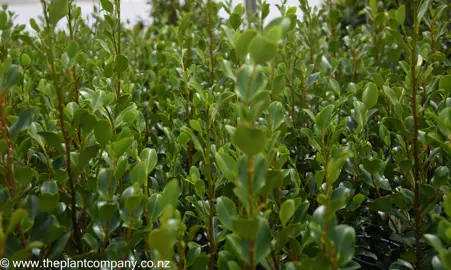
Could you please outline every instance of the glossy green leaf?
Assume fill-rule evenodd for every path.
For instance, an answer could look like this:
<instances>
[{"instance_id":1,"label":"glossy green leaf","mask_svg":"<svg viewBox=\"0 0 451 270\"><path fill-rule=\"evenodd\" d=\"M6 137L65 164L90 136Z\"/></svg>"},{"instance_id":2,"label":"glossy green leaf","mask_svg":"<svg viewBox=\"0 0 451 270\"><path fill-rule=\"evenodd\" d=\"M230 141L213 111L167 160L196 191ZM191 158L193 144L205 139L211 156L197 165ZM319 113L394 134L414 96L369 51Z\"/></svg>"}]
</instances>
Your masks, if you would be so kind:
<instances>
[{"instance_id":1,"label":"glossy green leaf","mask_svg":"<svg viewBox=\"0 0 451 270\"><path fill-rule=\"evenodd\" d=\"M98 120L94 129L94 134L97 141L100 145L104 146L109 143L113 135L113 132L112 127L109 121L105 119L100 119L102 120Z\"/></svg>"},{"instance_id":2,"label":"glossy green leaf","mask_svg":"<svg viewBox=\"0 0 451 270\"><path fill-rule=\"evenodd\" d=\"M242 237L246 239L252 240L256 239L259 227L260 222L256 219L250 219L232 218L231 222L232 224L232 228L233 232Z\"/></svg>"},{"instance_id":3,"label":"glossy green leaf","mask_svg":"<svg viewBox=\"0 0 451 270\"><path fill-rule=\"evenodd\" d=\"M256 36L251 42L249 46L250 55L253 60L254 60L256 64L260 64L263 65L267 62L273 59L277 54L277 44L268 38L263 36Z\"/></svg>"},{"instance_id":4,"label":"glossy green leaf","mask_svg":"<svg viewBox=\"0 0 451 270\"><path fill-rule=\"evenodd\" d=\"M111 13L113 13L114 9L113 5L110 0L101 0L100 2L103 9L108 12Z\"/></svg>"},{"instance_id":5,"label":"glossy green leaf","mask_svg":"<svg viewBox=\"0 0 451 270\"><path fill-rule=\"evenodd\" d=\"M279 215L282 225L284 225L284 227L289 220L290 220L293 215L295 211L295 205L293 200L291 199L287 200L282 204L282 205L280 209Z\"/></svg>"},{"instance_id":6,"label":"glossy green leaf","mask_svg":"<svg viewBox=\"0 0 451 270\"><path fill-rule=\"evenodd\" d=\"M260 152L262 152L265 148L266 139L266 135L264 131L260 129L252 127L242 124L236 129L234 137L234 143L238 148L249 156L253 156Z\"/></svg>"},{"instance_id":7,"label":"glossy green leaf","mask_svg":"<svg viewBox=\"0 0 451 270\"><path fill-rule=\"evenodd\" d=\"M16 122L12 125L9 131L11 137L14 137L20 132L28 129L31 125L33 116L38 110L37 108L29 108L20 113L19 117Z\"/></svg>"},{"instance_id":8,"label":"glossy green leaf","mask_svg":"<svg viewBox=\"0 0 451 270\"><path fill-rule=\"evenodd\" d=\"M373 107L377 104L378 100L379 92L376 85L374 83L370 82L365 87L362 97L362 101L365 105L367 109L369 109Z\"/></svg>"},{"instance_id":9,"label":"glossy green leaf","mask_svg":"<svg viewBox=\"0 0 451 270\"><path fill-rule=\"evenodd\" d=\"M114 65L114 71L120 73L122 73L127 70L127 69L129 65L129 61L127 57L123 55L118 55L115 60Z\"/></svg>"},{"instance_id":10,"label":"glossy green leaf","mask_svg":"<svg viewBox=\"0 0 451 270\"><path fill-rule=\"evenodd\" d=\"M49 19L53 26L57 26L55 25L64 17L68 14L69 10L69 1L67 0L53 0L50 9Z\"/></svg>"}]
</instances>

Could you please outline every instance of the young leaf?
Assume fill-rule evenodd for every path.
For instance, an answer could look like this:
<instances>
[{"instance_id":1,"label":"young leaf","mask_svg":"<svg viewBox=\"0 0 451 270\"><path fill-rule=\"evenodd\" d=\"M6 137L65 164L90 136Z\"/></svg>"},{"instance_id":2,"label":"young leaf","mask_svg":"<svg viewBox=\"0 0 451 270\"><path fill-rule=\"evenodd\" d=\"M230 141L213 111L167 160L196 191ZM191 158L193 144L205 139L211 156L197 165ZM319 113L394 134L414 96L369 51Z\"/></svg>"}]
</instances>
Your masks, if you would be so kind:
<instances>
[{"instance_id":1,"label":"young leaf","mask_svg":"<svg viewBox=\"0 0 451 270\"><path fill-rule=\"evenodd\" d=\"M279 214L280 219L283 226L287 225L286 224L290 219L293 215L295 211L295 207L294 200L290 199L288 200L286 200L282 205Z\"/></svg>"},{"instance_id":2,"label":"young leaf","mask_svg":"<svg viewBox=\"0 0 451 270\"><path fill-rule=\"evenodd\" d=\"M232 230L232 219L236 217L237 217L237 210L235 205L232 200L226 197L219 197L217 200L216 211L219 219L223 225L223 226L229 230Z\"/></svg>"},{"instance_id":3,"label":"young leaf","mask_svg":"<svg viewBox=\"0 0 451 270\"><path fill-rule=\"evenodd\" d=\"M396 10L395 15L396 21L401 25L405 24L404 23L406 12L405 6L403 5L402 5Z\"/></svg>"},{"instance_id":4,"label":"young leaf","mask_svg":"<svg viewBox=\"0 0 451 270\"><path fill-rule=\"evenodd\" d=\"M365 86L365 89L362 96L362 101L365 105L367 109L369 109L373 107L377 104L378 98L379 93L377 87L374 83L370 82Z\"/></svg>"},{"instance_id":5,"label":"young leaf","mask_svg":"<svg viewBox=\"0 0 451 270\"><path fill-rule=\"evenodd\" d=\"M59 20L60 20L65 16L68 14L69 8L68 9L69 1L67 0L53 0L50 10L49 19L53 26L56 26Z\"/></svg>"},{"instance_id":6,"label":"young leaf","mask_svg":"<svg viewBox=\"0 0 451 270\"><path fill-rule=\"evenodd\" d=\"M104 10L110 13L113 13L114 9L113 5L110 0L101 0L101 5Z\"/></svg>"}]
</instances>

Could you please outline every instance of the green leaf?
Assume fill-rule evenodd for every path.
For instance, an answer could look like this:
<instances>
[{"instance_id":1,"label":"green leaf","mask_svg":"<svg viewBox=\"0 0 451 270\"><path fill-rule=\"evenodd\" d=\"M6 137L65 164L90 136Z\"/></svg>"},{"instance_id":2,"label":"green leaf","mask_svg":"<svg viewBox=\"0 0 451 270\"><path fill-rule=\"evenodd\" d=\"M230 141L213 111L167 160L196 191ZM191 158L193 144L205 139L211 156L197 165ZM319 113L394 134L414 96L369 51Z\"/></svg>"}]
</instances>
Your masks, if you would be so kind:
<instances>
[{"instance_id":1,"label":"green leaf","mask_svg":"<svg viewBox=\"0 0 451 270\"><path fill-rule=\"evenodd\" d=\"M364 194L358 193L360 194L355 195L353 198L351 206L352 211L354 211L359 208L362 203L366 198Z\"/></svg>"},{"instance_id":2,"label":"green leaf","mask_svg":"<svg viewBox=\"0 0 451 270\"><path fill-rule=\"evenodd\" d=\"M131 179L134 184L136 184L143 185L146 181L147 183L147 176L148 174L147 169L147 165L144 161L140 161L134 166L131 172Z\"/></svg>"},{"instance_id":3,"label":"green leaf","mask_svg":"<svg viewBox=\"0 0 451 270\"><path fill-rule=\"evenodd\" d=\"M8 93L10 89L16 85L19 81L19 79L21 76L21 68L17 65L12 65L8 67L8 68L4 66L4 68L8 70L7 72L0 81L2 88L4 88L6 91ZM5 76L6 78L6 87L4 84Z\"/></svg>"},{"instance_id":4,"label":"green leaf","mask_svg":"<svg viewBox=\"0 0 451 270\"><path fill-rule=\"evenodd\" d=\"M271 93L273 100L276 99L279 94L284 90L286 81L285 76L284 74L279 74L281 75L276 76L273 81L272 84L272 93Z\"/></svg>"},{"instance_id":5,"label":"green leaf","mask_svg":"<svg viewBox=\"0 0 451 270\"><path fill-rule=\"evenodd\" d=\"M229 22L231 26L234 30L237 30L240 26L242 22L241 16L239 14L233 13L232 13L229 18Z\"/></svg>"},{"instance_id":6,"label":"green leaf","mask_svg":"<svg viewBox=\"0 0 451 270\"><path fill-rule=\"evenodd\" d=\"M294 200L290 199L287 199L282 205L279 214L280 219L283 226L285 226L288 221L290 220L293 215L295 211L295 205Z\"/></svg>"},{"instance_id":7,"label":"green leaf","mask_svg":"<svg viewBox=\"0 0 451 270\"><path fill-rule=\"evenodd\" d=\"M431 184L434 189L440 188L439 187L447 184L449 177L449 169L445 166L439 166L441 167L436 168L434 172L434 174L431 180Z\"/></svg>"},{"instance_id":8,"label":"green leaf","mask_svg":"<svg viewBox=\"0 0 451 270\"><path fill-rule=\"evenodd\" d=\"M60 20L68 14L69 10L68 6L70 1L66 0L53 0L51 7L50 5L49 19L53 26L56 26L59 20Z\"/></svg>"},{"instance_id":9,"label":"green leaf","mask_svg":"<svg viewBox=\"0 0 451 270\"><path fill-rule=\"evenodd\" d=\"M323 135L328 126L329 128L332 121L332 114L335 108L335 106L333 105L329 105L325 107L315 116L315 123L318 129Z\"/></svg>"},{"instance_id":10,"label":"green leaf","mask_svg":"<svg viewBox=\"0 0 451 270\"><path fill-rule=\"evenodd\" d=\"M148 207L147 214L149 219L153 221L157 220L160 215L161 215L163 210L162 199L162 195L158 194L153 194L149 197L148 202Z\"/></svg>"},{"instance_id":11,"label":"green leaf","mask_svg":"<svg viewBox=\"0 0 451 270\"><path fill-rule=\"evenodd\" d=\"M395 15L396 20L399 24L403 25L404 23L406 12L405 6L403 5L402 5L396 10Z\"/></svg>"},{"instance_id":12,"label":"green leaf","mask_svg":"<svg viewBox=\"0 0 451 270\"><path fill-rule=\"evenodd\" d=\"M367 109L369 109L373 107L377 104L379 92L376 85L374 83L370 82L366 84L365 89L362 96L362 101L365 105Z\"/></svg>"},{"instance_id":13,"label":"green leaf","mask_svg":"<svg viewBox=\"0 0 451 270\"><path fill-rule=\"evenodd\" d=\"M440 239L436 236L431 234L425 234L424 236L425 238L429 243L432 247L438 251L444 248L442 244Z\"/></svg>"},{"instance_id":14,"label":"green leaf","mask_svg":"<svg viewBox=\"0 0 451 270\"><path fill-rule=\"evenodd\" d=\"M151 232L150 233L148 238L150 247L155 249L162 255L167 254L174 243L172 239L173 239L172 235L171 234L168 229L169 228L164 228L160 229L156 229Z\"/></svg>"},{"instance_id":15,"label":"green leaf","mask_svg":"<svg viewBox=\"0 0 451 270\"><path fill-rule=\"evenodd\" d=\"M20 113L18 120L12 125L9 132L11 137L15 137L19 132L26 130L29 128L32 122L32 119L33 115L39 110L36 108L27 108L27 109Z\"/></svg>"},{"instance_id":16,"label":"green leaf","mask_svg":"<svg viewBox=\"0 0 451 270\"><path fill-rule=\"evenodd\" d=\"M444 201L443 208L444 206L445 213L449 216L447 217L451 218L451 193L448 193Z\"/></svg>"},{"instance_id":17,"label":"green leaf","mask_svg":"<svg viewBox=\"0 0 451 270\"><path fill-rule=\"evenodd\" d=\"M236 176L237 166L237 162L231 157L227 154L219 151L215 153L215 157L216 163L219 168L221 172L229 181L234 182Z\"/></svg>"},{"instance_id":18,"label":"green leaf","mask_svg":"<svg viewBox=\"0 0 451 270\"><path fill-rule=\"evenodd\" d=\"M53 260L57 259L60 257L64 250L66 246L69 239L70 239L71 234L70 232L66 232L58 238L52 245L51 247L52 247L48 255L48 259Z\"/></svg>"},{"instance_id":19,"label":"green leaf","mask_svg":"<svg viewBox=\"0 0 451 270\"><path fill-rule=\"evenodd\" d=\"M222 196L217 199L216 210L218 218L224 226L226 228L229 230L232 230L232 219L236 217L237 217L237 210L235 205L232 200L227 197Z\"/></svg>"},{"instance_id":20,"label":"green leaf","mask_svg":"<svg viewBox=\"0 0 451 270\"><path fill-rule=\"evenodd\" d=\"M45 181L41 186L41 193L44 194L54 195L58 194L58 187L56 182L54 181Z\"/></svg>"},{"instance_id":21,"label":"green leaf","mask_svg":"<svg viewBox=\"0 0 451 270\"><path fill-rule=\"evenodd\" d=\"M147 173L151 173L154 169L157 164L158 160L158 156L156 150L154 149L146 148L141 152L140 156L141 160L145 161L147 165Z\"/></svg>"},{"instance_id":22,"label":"green leaf","mask_svg":"<svg viewBox=\"0 0 451 270\"><path fill-rule=\"evenodd\" d=\"M109 200L112 198L115 193L117 184L117 182L114 176L113 169L109 168L107 169L101 169L98 176L98 184L97 188L98 192L104 199Z\"/></svg>"},{"instance_id":23,"label":"green leaf","mask_svg":"<svg viewBox=\"0 0 451 270\"><path fill-rule=\"evenodd\" d=\"M122 73L128 68L129 62L127 57L121 54L116 57L114 65L114 71L120 73Z\"/></svg>"},{"instance_id":24,"label":"green leaf","mask_svg":"<svg viewBox=\"0 0 451 270\"><path fill-rule=\"evenodd\" d=\"M368 207L374 211L386 212L390 212L392 208L392 204L390 198L388 197L380 197L382 198L378 198L372 202L369 202L367 203Z\"/></svg>"},{"instance_id":25,"label":"green leaf","mask_svg":"<svg viewBox=\"0 0 451 270\"><path fill-rule=\"evenodd\" d=\"M279 26L273 26L275 27L271 27L266 33L265 36L271 41L277 44L277 42L281 39L282 35L282 28Z\"/></svg>"},{"instance_id":26,"label":"green leaf","mask_svg":"<svg viewBox=\"0 0 451 270\"><path fill-rule=\"evenodd\" d=\"M339 225L334 227L331 238L335 242L336 254L338 254L338 263L340 267L344 266L352 260L354 256L355 244L356 240L355 239L355 231L352 227L345 225Z\"/></svg>"},{"instance_id":27,"label":"green leaf","mask_svg":"<svg viewBox=\"0 0 451 270\"><path fill-rule=\"evenodd\" d=\"M431 0L424 0L421 6L420 7L417 17L418 18L418 22L421 23L421 21L424 15L427 11L429 7L430 1Z\"/></svg>"},{"instance_id":28,"label":"green leaf","mask_svg":"<svg viewBox=\"0 0 451 270\"><path fill-rule=\"evenodd\" d=\"M45 132L38 132L38 134L44 138L48 146L53 148L59 152L61 153L65 151L62 143L63 143L58 135L59 134L57 134L53 132L47 132L43 131Z\"/></svg>"},{"instance_id":29,"label":"green leaf","mask_svg":"<svg viewBox=\"0 0 451 270\"><path fill-rule=\"evenodd\" d=\"M16 165L14 169L14 177L17 182L23 185L27 185L31 182L35 175L35 171L29 166L18 166Z\"/></svg>"},{"instance_id":30,"label":"green leaf","mask_svg":"<svg viewBox=\"0 0 451 270\"><path fill-rule=\"evenodd\" d=\"M23 209L19 209L15 210L11 217L6 231L6 235L8 235L13 232L16 228L22 221L24 218L28 216L28 211L27 211Z\"/></svg>"},{"instance_id":31,"label":"green leaf","mask_svg":"<svg viewBox=\"0 0 451 270\"><path fill-rule=\"evenodd\" d=\"M31 60L30 56L26 55L28 54L25 54L25 53L21 55L20 60L21 65L25 68L28 68L31 64Z\"/></svg>"},{"instance_id":32,"label":"green leaf","mask_svg":"<svg viewBox=\"0 0 451 270\"><path fill-rule=\"evenodd\" d=\"M76 177L81 174L87 165L88 165L90 160L97 156L100 149L101 148L97 145L94 145L86 147L81 151L78 161L78 163L74 171L74 176Z\"/></svg>"},{"instance_id":33,"label":"green leaf","mask_svg":"<svg viewBox=\"0 0 451 270\"><path fill-rule=\"evenodd\" d=\"M199 198L204 198L205 194L205 185L204 181L196 181L195 184L195 190L196 196L197 194Z\"/></svg>"},{"instance_id":34,"label":"green leaf","mask_svg":"<svg viewBox=\"0 0 451 270\"><path fill-rule=\"evenodd\" d=\"M258 33L255 30L251 29L247 29L240 35L236 42L235 47L237 57L242 61L243 61L246 56L249 52L249 47L252 41Z\"/></svg>"},{"instance_id":35,"label":"green leaf","mask_svg":"<svg viewBox=\"0 0 451 270\"><path fill-rule=\"evenodd\" d=\"M1 10L0 13L0 29L5 29L6 26L8 21L8 17L5 11Z\"/></svg>"},{"instance_id":36,"label":"green leaf","mask_svg":"<svg viewBox=\"0 0 451 270\"><path fill-rule=\"evenodd\" d=\"M247 102L251 101L254 98L262 91L265 83L265 76L260 68L256 67L252 67L248 65L244 65L238 72L236 88L235 93L242 101Z\"/></svg>"},{"instance_id":37,"label":"green leaf","mask_svg":"<svg viewBox=\"0 0 451 270\"><path fill-rule=\"evenodd\" d=\"M110 13L113 13L114 11L114 7L110 0L101 0L101 5L104 10Z\"/></svg>"},{"instance_id":38,"label":"green leaf","mask_svg":"<svg viewBox=\"0 0 451 270\"><path fill-rule=\"evenodd\" d=\"M106 95L104 91L97 91L95 92L94 92L90 99L91 107L93 110L93 112L95 112L104 106L104 103Z\"/></svg>"},{"instance_id":39,"label":"green leaf","mask_svg":"<svg viewBox=\"0 0 451 270\"><path fill-rule=\"evenodd\" d=\"M237 147L246 154L250 157L255 155L260 152L264 152L266 140L266 136L265 131L260 129L249 126L250 125L241 124L236 130L234 136L234 142Z\"/></svg>"},{"instance_id":40,"label":"green leaf","mask_svg":"<svg viewBox=\"0 0 451 270\"><path fill-rule=\"evenodd\" d=\"M384 125L380 125L379 130L379 136L384 143L388 146L390 147L391 143L390 131Z\"/></svg>"},{"instance_id":41,"label":"green leaf","mask_svg":"<svg viewBox=\"0 0 451 270\"><path fill-rule=\"evenodd\" d=\"M111 145L113 151L116 157L120 157L121 155L125 153L125 152L132 144L134 140L134 138L132 137L127 137L116 142Z\"/></svg>"},{"instance_id":42,"label":"green leaf","mask_svg":"<svg viewBox=\"0 0 451 270\"><path fill-rule=\"evenodd\" d=\"M252 41L249 48L251 57L255 62L256 64L260 64L263 65L267 62L271 60L276 56L277 52L277 44L266 37L262 36L256 36Z\"/></svg>"},{"instance_id":43,"label":"green leaf","mask_svg":"<svg viewBox=\"0 0 451 270\"><path fill-rule=\"evenodd\" d=\"M169 182L166 185L162 193L162 204L163 208L168 205L172 205L174 209L175 209L178 203L179 189L179 184L177 179L174 179Z\"/></svg>"},{"instance_id":44,"label":"green leaf","mask_svg":"<svg viewBox=\"0 0 451 270\"><path fill-rule=\"evenodd\" d=\"M346 160L347 159L353 156L352 152L345 148L340 148L337 152L337 154L332 156L330 160L327 165L327 170L326 181L331 184L335 182L338 178Z\"/></svg>"},{"instance_id":45,"label":"green leaf","mask_svg":"<svg viewBox=\"0 0 451 270\"><path fill-rule=\"evenodd\" d=\"M371 160L365 159L363 159L363 166L367 172L368 171L371 174L375 174L379 171L380 167L380 161L376 159Z\"/></svg>"},{"instance_id":46,"label":"green leaf","mask_svg":"<svg viewBox=\"0 0 451 270\"><path fill-rule=\"evenodd\" d=\"M448 92L451 91L451 75L445 75L440 78L439 84L439 88L448 91Z\"/></svg>"},{"instance_id":47,"label":"green leaf","mask_svg":"<svg viewBox=\"0 0 451 270\"><path fill-rule=\"evenodd\" d=\"M232 228L233 232L240 236L249 240L255 240L258 232L259 224L260 224L258 220L259 219L250 219L232 218Z\"/></svg>"},{"instance_id":48,"label":"green leaf","mask_svg":"<svg viewBox=\"0 0 451 270\"><path fill-rule=\"evenodd\" d=\"M385 93L388 97L392 105L398 104L399 102L398 98L395 91L389 87L387 86L383 86L383 89Z\"/></svg>"},{"instance_id":49,"label":"green leaf","mask_svg":"<svg viewBox=\"0 0 451 270\"><path fill-rule=\"evenodd\" d=\"M113 133L112 127L110 122L109 121L105 119L100 119L102 120L98 120L94 129L94 134L97 141L100 145L105 146L111 140Z\"/></svg>"},{"instance_id":50,"label":"green leaf","mask_svg":"<svg viewBox=\"0 0 451 270\"><path fill-rule=\"evenodd\" d=\"M75 41L71 40L70 42L69 40L69 43L67 47L67 55L68 55L70 59L74 59L76 55L77 51L77 47L78 47L77 43Z\"/></svg>"}]
</instances>

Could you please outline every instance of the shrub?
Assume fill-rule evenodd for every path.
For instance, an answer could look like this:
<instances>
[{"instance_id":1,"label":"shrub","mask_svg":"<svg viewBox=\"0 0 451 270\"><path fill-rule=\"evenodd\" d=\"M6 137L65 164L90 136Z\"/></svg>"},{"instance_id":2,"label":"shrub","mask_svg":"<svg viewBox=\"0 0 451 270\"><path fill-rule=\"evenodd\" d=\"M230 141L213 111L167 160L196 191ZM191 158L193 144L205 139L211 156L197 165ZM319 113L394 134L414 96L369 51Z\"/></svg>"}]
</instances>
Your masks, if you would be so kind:
<instances>
[{"instance_id":1,"label":"shrub","mask_svg":"<svg viewBox=\"0 0 451 270\"><path fill-rule=\"evenodd\" d=\"M366 17L351 21L342 5L347 1L328 1L322 8L312 8L303 0L297 6L305 13L301 21L296 16L297 8L278 4L281 16L265 24L270 6L261 0L257 14L246 15L243 5L216 4L211 1L188 1L184 9L178 11L172 25L163 21L144 29L140 26L131 28L121 22L120 1L101 0L102 11L95 11L94 22L88 23L74 3L67 0L42 1L43 15L40 21L30 20L31 32L14 22L15 14L4 7L0 14L1 45L0 138L0 255L11 260L39 260L43 259L169 261L171 269L451 269L451 194L450 183L451 133L451 97L449 7L444 1L411 1L408 7L390 2L370 0L361 12ZM218 17L220 7L230 15L225 20Z\"/></svg>"}]
</instances>

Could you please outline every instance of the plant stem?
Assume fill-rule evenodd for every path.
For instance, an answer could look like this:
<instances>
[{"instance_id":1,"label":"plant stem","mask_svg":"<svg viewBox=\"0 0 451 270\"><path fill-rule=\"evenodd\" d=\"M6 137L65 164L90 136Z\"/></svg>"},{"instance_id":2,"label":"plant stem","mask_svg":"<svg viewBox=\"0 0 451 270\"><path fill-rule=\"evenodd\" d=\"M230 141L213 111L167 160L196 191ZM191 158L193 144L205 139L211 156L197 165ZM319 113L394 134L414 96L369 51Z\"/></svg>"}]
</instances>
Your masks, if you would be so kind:
<instances>
[{"instance_id":1,"label":"plant stem","mask_svg":"<svg viewBox=\"0 0 451 270\"><path fill-rule=\"evenodd\" d=\"M210 82L212 85L214 81L215 65L214 46L213 23L212 20L212 10L211 4L212 6L212 0L208 0L208 29L210 41L209 47L210 59L211 68L210 71Z\"/></svg>"},{"instance_id":2,"label":"plant stem","mask_svg":"<svg viewBox=\"0 0 451 270\"><path fill-rule=\"evenodd\" d=\"M117 56L121 54L121 15L120 0L116 0L116 7L118 23L117 43L116 45L117 47ZM117 99L119 99L121 92L121 74L122 73L118 72L117 77L116 88L117 86L116 93Z\"/></svg>"},{"instance_id":3,"label":"plant stem","mask_svg":"<svg viewBox=\"0 0 451 270\"><path fill-rule=\"evenodd\" d=\"M248 166L247 170L248 176L249 189L250 197L250 202L249 219L252 219L254 214L253 207L254 194L253 193L253 176L254 172L253 163L253 157L249 156L248 159ZM255 244L254 240L249 240L250 243L249 250L250 269L253 270L255 269L254 259L255 255Z\"/></svg>"},{"instance_id":4,"label":"plant stem","mask_svg":"<svg viewBox=\"0 0 451 270\"><path fill-rule=\"evenodd\" d=\"M13 174L13 161L12 144L10 143L10 139L8 134L7 125L6 115L5 111L6 101L6 94L5 90L1 90L0 95L0 113L1 131L6 145L7 155L6 166L7 174L7 178L5 179L5 183L9 190L12 199L15 197L15 184Z\"/></svg>"},{"instance_id":5,"label":"plant stem","mask_svg":"<svg viewBox=\"0 0 451 270\"><path fill-rule=\"evenodd\" d=\"M216 253L217 253L216 249L214 229L214 210L215 188L215 184L212 178L211 171L211 153L210 130L211 128L209 123L209 111L210 107L207 103L206 126L206 139L205 137L206 144L205 159L206 171L209 187L209 213L208 228L210 251L210 262L209 269L213 270L216 262Z\"/></svg>"},{"instance_id":6,"label":"plant stem","mask_svg":"<svg viewBox=\"0 0 451 270\"><path fill-rule=\"evenodd\" d=\"M60 86L58 80L59 79L56 70L54 56L54 47L53 43L54 27L50 24L47 11L47 6L45 2L41 1L43 5L44 11L44 16L48 32L48 40L49 44L48 51L48 63L53 80L54 86L56 90L58 101L59 123L60 127L65 143L65 150L66 166L69 179L71 198L71 216L73 225L75 240L79 252L83 253L80 234L76 213L76 191L75 182L73 178L70 158L72 141L66 130L64 120L64 97Z\"/></svg>"},{"instance_id":7,"label":"plant stem","mask_svg":"<svg viewBox=\"0 0 451 270\"><path fill-rule=\"evenodd\" d=\"M418 148L418 139L419 123L417 111L417 80L416 75L417 53L416 46L419 26L417 16L417 1L413 0L413 21L414 21L412 37L411 56L411 85L412 89L411 100L411 107L413 118L414 126L412 144L413 144L414 172L414 198L415 220L415 247L416 261L415 263L416 269L421 269L421 250L420 241L422 237L421 232L421 220L420 199L420 164Z\"/></svg>"}]
</instances>

